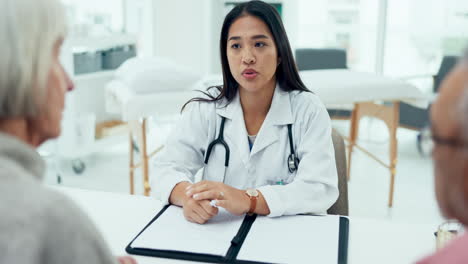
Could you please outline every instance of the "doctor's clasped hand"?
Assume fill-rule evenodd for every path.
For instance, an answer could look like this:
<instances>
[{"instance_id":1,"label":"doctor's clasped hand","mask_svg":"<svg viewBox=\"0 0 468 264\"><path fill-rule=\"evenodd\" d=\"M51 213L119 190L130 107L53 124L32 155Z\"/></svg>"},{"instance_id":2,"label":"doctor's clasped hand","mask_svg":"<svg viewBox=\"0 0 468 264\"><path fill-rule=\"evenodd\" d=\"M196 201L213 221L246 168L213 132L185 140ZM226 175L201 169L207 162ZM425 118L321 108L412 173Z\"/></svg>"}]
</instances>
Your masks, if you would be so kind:
<instances>
[{"instance_id":1,"label":"doctor's clasped hand","mask_svg":"<svg viewBox=\"0 0 468 264\"><path fill-rule=\"evenodd\" d=\"M232 214L239 215L249 212L251 203L249 196L247 196L245 190L240 190L220 182L217 182L204 180L195 184L191 185L186 188L186 193L187 197L191 197L195 200L200 201L206 200L215 201L214 205L225 209ZM260 192L257 203L256 211L263 211L262 214L268 214L269 210Z\"/></svg>"},{"instance_id":2,"label":"doctor's clasped hand","mask_svg":"<svg viewBox=\"0 0 468 264\"><path fill-rule=\"evenodd\" d=\"M171 194L170 198L170 202L175 205L181 206L183 209L184 216L188 221L200 224L204 224L210 219L218 214L218 208L214 207L210 204L211 200L197 200L191 197L184 194L186 189L190 187L192 184L188 182L179 182L174 188Z\"/></svg>"}]
</instances>

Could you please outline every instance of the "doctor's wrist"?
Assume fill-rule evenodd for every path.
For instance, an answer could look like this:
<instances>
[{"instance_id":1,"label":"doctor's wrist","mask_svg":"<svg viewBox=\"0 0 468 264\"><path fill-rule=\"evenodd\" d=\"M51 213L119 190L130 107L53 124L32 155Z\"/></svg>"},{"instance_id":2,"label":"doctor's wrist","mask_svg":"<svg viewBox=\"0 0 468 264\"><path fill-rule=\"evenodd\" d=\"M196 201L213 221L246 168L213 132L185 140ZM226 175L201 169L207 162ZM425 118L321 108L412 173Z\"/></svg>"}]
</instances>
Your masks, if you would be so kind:
<instances>
[{"instance_id":1,"label":"doctor's wrist","mask_svg":"<svg viewBox=\"0 0 468 264\"><path fill-rule=\"evenodd\" d=\"M185 181L176 184L171 193L169 199L169 203L175 205L180 206L182 207L189 198L186 194L186 188L192 183Z\"/></svg>"},{"instance_id":2,"label":"doctor's wrist","mask_svg":"<svg viewBox=\"0 0 468 264\"><path fill-rule=\"evenodd\" d=\"M241 192L241 198L242 196L241 203L243 208L242 212L245 214L247 214L248 213L250 209L251 203L249 196L246 194L246 190L240 190Z\"/></svg>"}]
</instances>

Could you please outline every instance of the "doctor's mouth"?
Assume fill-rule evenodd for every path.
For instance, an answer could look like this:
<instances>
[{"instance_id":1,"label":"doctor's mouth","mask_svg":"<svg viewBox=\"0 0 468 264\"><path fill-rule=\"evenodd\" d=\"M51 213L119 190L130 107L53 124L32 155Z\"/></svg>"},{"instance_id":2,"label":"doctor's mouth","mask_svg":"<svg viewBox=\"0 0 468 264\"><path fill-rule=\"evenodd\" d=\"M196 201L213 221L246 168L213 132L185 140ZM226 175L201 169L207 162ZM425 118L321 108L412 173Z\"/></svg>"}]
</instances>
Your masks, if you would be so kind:
<instances>
[{"instance_id":1,"label":"doctor's mouth","mask_svg":"<svg viewBox=\"0 0 468 264\"><path fill-rule=\"evenodd\" d=\"M242 76L248 80L252 80L256 78L259 73L253 69L249 68L245 69L242 73Z\"/></svg>"}]
</instances>

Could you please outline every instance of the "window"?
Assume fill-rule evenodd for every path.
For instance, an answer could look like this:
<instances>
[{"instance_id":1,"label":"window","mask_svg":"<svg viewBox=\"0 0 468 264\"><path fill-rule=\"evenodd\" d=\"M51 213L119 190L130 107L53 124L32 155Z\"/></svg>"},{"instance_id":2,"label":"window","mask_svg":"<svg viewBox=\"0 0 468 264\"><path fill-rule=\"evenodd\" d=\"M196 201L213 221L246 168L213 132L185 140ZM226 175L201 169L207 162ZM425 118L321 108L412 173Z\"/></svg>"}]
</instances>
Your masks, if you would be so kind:
<instances>
[{"instance_id":1,"label":"window","mask_svg":"<svg viewBox=\"0 0 468 264\"><path fill-rule=\"evenodd\" d=\"M342 48L347 50L348 62L348 67L355 70L373 72L379 71L383 66L383 74L395 77L426 74L434 74L437 70L443 55L449 55L460 54L462 50L468 43L468 0L379 0L319 0L313 1L299 0L298 48ZM386 23L386 27L379 28L379 5L386 4L387 21L381 21ZM384 41L377 42L378 34L383 33ZM377 50L383 48L384 52L377 55Z\"/></svg>"},{"instance_id":2,"label":"window","mask_svg":"<svg viewBox=\"0 0 468 264\"><path fill-rule=\"evenodd\" d=\"M377 28L377 19L378 1L372 0L319 0L313 1L303 0L299 0L298 5L298 48L339 48L347 50L347 62L349 68L362 71L374 71L375 63Z\"/></svg>"},{"instance_id":3,"label":"window","mask_svg":"<svg viewBox=\"0 0 468 264\"><path fill-rule=\"evenodd\" d=\"M86 36L98 36L113 33L122 33L125 31L124 16L124 8L125 0L63 0L69 17L72 33L81 37Z\"/></svg>"},{"instance_id":4,"label":"window","mask_svg":"<svg viewBox=\"0 0 468 264\"><path fill-rule=\"evenodd\" d=\"M468 43L468 1L464 0L415 0L411 1L401 0L393 0L388 2L387 29L385 47L384 66L384 74L394 76L402 76L428 74L432 74L437 71L443 55L459 55Z\"/></svg>"},{"instance_id":5,"label":"window","mask_svg":"<svg viewBox=\"0 0 468 264\"><path fill-rule=\"evenodd\" d=\"M225 4L225 15L231 11L234 7L241 3L245 2L244 0L238 1L240 0L234 1L226 1ZM266 0L265 2L273 6L277 10L280 15L281 17L282 15L282 10L283 6L281 2L282 1L276 0L271 1Z\"/></svg>"},{"instance_id":6,"label":"window","mask_svg":"<svg viewBox=\"0 0 468 264\"><path fill-rule=\"evenodd\" d=\"M127 58L133 57L137 53L143 56L152 56L154 48L154 36L153 15L154 5L152 0L62 0L66 8L69 25L69 32L66 43L66 48L63 48L64 63L68 71L77 74L90 73L113 69L119 65Z\"/></svg>"}]
</instances>

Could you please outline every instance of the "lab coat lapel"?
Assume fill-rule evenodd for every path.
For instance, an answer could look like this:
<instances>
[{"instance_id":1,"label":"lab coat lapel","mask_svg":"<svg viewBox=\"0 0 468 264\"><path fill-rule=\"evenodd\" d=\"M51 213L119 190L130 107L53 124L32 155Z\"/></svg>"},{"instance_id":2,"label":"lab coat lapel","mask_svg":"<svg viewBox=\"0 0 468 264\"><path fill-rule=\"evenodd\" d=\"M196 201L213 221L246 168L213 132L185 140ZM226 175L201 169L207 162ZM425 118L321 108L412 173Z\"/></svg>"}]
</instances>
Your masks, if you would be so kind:
<instances>
[{"instance_id":1,"label":"lab coat lapel","mask_svg":"<svg viewBox=\"0 0 468 264\"><path fill-rule=\"evenodd\" d=\"M279 126L293 123L290 100L289 92L283 91L277 84L275 90L270 109L267 115L255 140L252 150L250 154L252 156L259 152L270 145L279 140Z\"/></svg>"},{"instance_id":2,"label":"lab coat lapel","mask_svg":"<svg viewBox=\"0 0 468 264\"><path fill-rule=\"evenodd\" d=\"M249 161L250 153L247 133L243 116L243 113L238 92L234 99L226 107L217 109L216 112L220 115L228 119L232 122L226 122L224 133L225 133L226 138L230 139L228 143L231 150L231 158L237 158L233 156L236 149L239 154L241 159L245 166L247 167Z\"/></svg>"}]
</instances>

